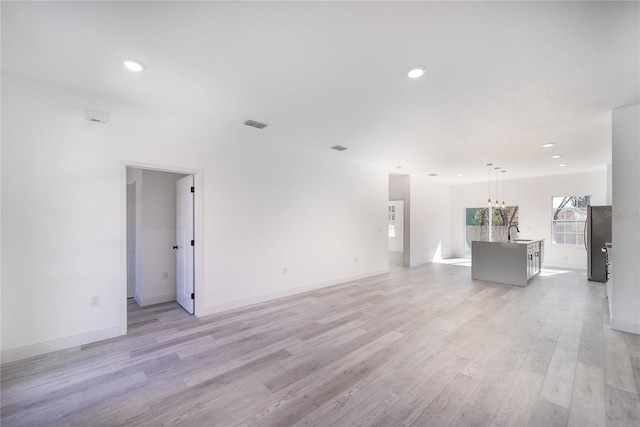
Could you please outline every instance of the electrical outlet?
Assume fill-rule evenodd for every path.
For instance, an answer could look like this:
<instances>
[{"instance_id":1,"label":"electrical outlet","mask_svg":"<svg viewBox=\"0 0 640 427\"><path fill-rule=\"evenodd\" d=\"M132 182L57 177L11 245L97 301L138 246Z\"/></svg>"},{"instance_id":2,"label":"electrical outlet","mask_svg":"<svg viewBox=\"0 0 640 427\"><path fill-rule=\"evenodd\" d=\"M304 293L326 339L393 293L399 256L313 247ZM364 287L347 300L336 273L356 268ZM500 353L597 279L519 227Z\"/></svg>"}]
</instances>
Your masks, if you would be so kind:
<instances>
[{"instance_id":1,"label":"electrical outlet","mask_svg":"<svg viewBox=\"0 0 640 427\"><path fill-rule=\"evenodd\" d=\"M357 263L358 261L358 257L354 257L354 263Z\"/></svg>"},{"instance_id":2,"label":"electrical outlet","mask_svg":"<svg viewBox=\"0 0 640 427\"><path fill-rule=\"evenodd\" d=\"M164 280L168 280L169 276L168 272L163 272L162 275L162 279Z\"/></svg>"},{"instance_id":3,"label":"electrical outlet","mask_svg":"<svg viewBox=\"0 0 640 427\"><path fill-rule=\"evenodd\" d=\"M282 270L282 274L287 274L287 269L285 266Z\"/></svg>"},{"instance_id":4,"label":"electrical outlet","mask_svg":"<svg viewBox=\"0 0 640 427\"><path fill-rule=\"evenodd\" d=\"M99 295L95 295L90 297L90 306L98 306L100 303L100 297Z\"/></svg>"}]
</instances>

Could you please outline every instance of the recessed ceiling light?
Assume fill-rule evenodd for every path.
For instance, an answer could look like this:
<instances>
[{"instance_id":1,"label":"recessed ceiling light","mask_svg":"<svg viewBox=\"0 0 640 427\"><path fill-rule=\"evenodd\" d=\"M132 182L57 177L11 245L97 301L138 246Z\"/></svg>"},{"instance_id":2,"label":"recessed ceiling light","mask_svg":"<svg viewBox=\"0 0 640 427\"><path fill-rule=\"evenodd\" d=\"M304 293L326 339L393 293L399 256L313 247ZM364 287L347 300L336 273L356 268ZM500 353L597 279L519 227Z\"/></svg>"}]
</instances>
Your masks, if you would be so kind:
<instances>
[{"instance_id":1,"label":"recessed ceiling light","mask_svg":"<svg viewBox=\"0 0 640 427\"><path fill-rule=\"evenodd\" d=\"M433 177L435 177L439 175L436 173L431 173L429 174L428 175L428 176Z\"/></svg>"},{"instance_id":2,"label":"recessed ceiling light","mask_svg":"<svg viewBox=\"0 0 640 427\"><path fill-rule=\"evenodd\" d=\"M124 60L123 64L127 69L131 71L136 72L144 71L147 67L142 63L134 59L128 59Z\"/></svg>"},{"instance_id":3,"label":"recessed ceiling light","mask_svg":"<svg viewBox=\"0 0 640 427\"><path fill-rule=\"evenodd\" d=\"M408 77L415 79L423 76L426 72L426 68L422 66L416 66L411 69L408 73Z\"/></svg>"},{"instance_id":4,"label":"recessed ceiling light","mask_svg":"<svg viewBox=\"0 0 640 427\"><path fill-rule=\"evenodd\" d=\"M563 167L567 165L567 163L562 163L558 164L559 167Z\"/></svg>"},{"instance_id":5,"label":"recessed ceiling light","mask_svg":"<svg viewBox=\"0 0 640 427\"><path fill-rule=\"evenodd\" d=\"M561 157L563 156L559 154L557 154L552 156L551 157L551 158L556 159L560 158Z\"/></svg>"},{"instance_id":6,"label":"recessed ceiling light","mask_svg":"<svg viewBox=\"0 0 640 427\"><path fill-rule=\"evenodd\" d=\"M546 143L541 145L543 146L541 147L548 148L549 148L555 145L554 143Z\"/></svg>"}]
</instances>

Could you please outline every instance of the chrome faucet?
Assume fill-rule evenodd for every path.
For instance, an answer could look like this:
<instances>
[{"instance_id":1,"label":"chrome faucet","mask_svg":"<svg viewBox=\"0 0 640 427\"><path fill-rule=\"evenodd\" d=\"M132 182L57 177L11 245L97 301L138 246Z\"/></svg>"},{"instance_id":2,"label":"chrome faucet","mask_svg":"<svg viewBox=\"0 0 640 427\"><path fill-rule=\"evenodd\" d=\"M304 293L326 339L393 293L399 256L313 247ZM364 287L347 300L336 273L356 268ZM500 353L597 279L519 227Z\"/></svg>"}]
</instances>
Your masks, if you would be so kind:
<instances>
[{"instance_id":1,"label":"chrome faucet","mask_svg":"<svg viewBox=\"0 0 640 427\"><path fill-rule=\"evenodd\" d=\"M508 240L509 242L511 240L511 236L510 231L512 227L515 227L517 232L519 233L519 227L518 229L517 225L510 225L508 228Z\"/></svg>"}]
</instances>

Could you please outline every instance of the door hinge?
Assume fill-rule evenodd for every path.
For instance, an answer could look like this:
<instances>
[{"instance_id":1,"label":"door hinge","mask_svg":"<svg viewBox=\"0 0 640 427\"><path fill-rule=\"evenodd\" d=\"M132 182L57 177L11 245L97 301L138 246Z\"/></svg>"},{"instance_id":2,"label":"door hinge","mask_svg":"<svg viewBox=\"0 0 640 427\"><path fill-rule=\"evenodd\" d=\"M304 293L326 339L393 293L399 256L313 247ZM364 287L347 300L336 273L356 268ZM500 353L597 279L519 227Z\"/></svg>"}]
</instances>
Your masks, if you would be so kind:
<instances>
[{"instance_id":1,"label":"door hinge","mask_svg":"<svg viewBox=\"0 0 640 427\"><path fill-rule=\"evenodd\" d=\"M193 240L191 240L191 246L194 246L195 245L195 241Z\"/></svg>"},{"instance_id":2,"label":"door hinge","mask_svg":"<svg viewBox=\"0 0 640 427\"><path fill-rule=\"evenodd\" d=\"M195 189L193 186L191 187L190 188L191 193L194 193Z\"/></svg>"},{"instance_id":3,"label":"door hinge","mask_svg":"<svg viewBox=\"0 0 640 427\"><path fill-rule=\"evenodd\" d=\"M195 294L193 293L191 293L191 299L194 300Z\"/></svg>"}]
</instances>

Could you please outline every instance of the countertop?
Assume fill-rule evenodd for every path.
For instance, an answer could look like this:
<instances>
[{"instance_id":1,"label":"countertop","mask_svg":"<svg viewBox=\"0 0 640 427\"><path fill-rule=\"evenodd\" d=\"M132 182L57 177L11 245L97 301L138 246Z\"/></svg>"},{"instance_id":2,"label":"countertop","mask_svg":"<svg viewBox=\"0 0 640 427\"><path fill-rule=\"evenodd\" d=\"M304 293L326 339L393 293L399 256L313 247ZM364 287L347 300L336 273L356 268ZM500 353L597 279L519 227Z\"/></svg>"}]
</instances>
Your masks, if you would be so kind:
<instances>
[{"instance_id":1,"label":"countertop","mask_svg":"<svg viewBox=\"0 0 640 427\"><path fill-rule=\"evenodd\" d=\"M486 244L497 244L509 246L513 246L514 244L525 245L544 241L544 239L529 239L520 238L516 239L512 239L511 241L504 241L506 242L500 241L478 241Z\"/></svg>"}]
</instances>

